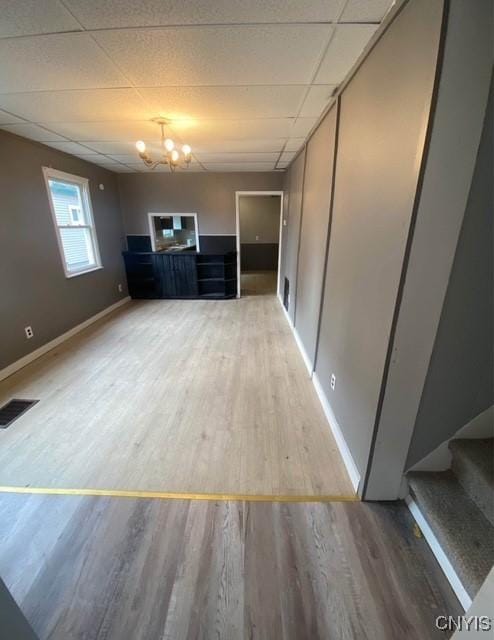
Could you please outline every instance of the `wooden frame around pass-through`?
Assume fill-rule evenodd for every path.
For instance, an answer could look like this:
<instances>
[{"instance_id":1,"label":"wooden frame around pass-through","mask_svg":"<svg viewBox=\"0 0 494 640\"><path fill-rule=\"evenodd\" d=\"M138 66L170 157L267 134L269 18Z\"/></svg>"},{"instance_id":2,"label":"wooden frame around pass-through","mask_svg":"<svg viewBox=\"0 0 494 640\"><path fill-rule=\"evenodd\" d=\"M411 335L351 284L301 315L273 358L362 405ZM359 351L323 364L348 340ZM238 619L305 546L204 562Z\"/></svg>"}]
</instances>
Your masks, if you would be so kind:
<instances>
[{"instance_id":1,"label":"wooden frame around pass-through","mask_svg":"<svg viewBox=\"0 0 494 640\"><path fill-rule=\"evenodd\" d=\"M240 235L240 218L239 205L240 197L245 196L280 196L280 212L279 235L278 265L277 268L277 279L276 294L279 295L280 291L280 273L282 249L282 240L283 236L282 232L283 222L283 204L284 192L281 190L269 190L265 191L235 191L235 198L236 224L236 235L237 265L237 298L241 298L241 258Z\"/></svg>"}]
</instances>

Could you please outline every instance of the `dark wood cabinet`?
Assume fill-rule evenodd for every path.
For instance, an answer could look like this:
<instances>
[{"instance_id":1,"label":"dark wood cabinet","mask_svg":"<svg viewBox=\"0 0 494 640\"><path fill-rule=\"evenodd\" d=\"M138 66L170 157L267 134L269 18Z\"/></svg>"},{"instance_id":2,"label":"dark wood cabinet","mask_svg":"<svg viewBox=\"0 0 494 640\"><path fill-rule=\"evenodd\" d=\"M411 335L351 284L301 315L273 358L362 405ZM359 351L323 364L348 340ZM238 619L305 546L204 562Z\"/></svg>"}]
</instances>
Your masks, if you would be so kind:
<instances>
[{"instance_id":1,"label":"dark wood cabinet","mask_svg":"<svg viewBox=\"0 0 494 640\"><path fill-rule=\"evenodd\" d=\"M223 299L235 297L237 292L236 267L236 252L220 254L143 252L127 252L123 254L124 258L130 294L132 298L145 299L174 298L185 298Z\"/></svg>"},{"instance_id":2,"label":"dark wood cabinet","mask_svg":"<svg viewBox=\"0 0 494 640\"><path fill-rule=\"evenodd\" d=\"M172 256L173 270L173 276L175 284L175 296L182 298L193 297L191 298L196 298L198 294L197 278L196 257L195 255L178 255Z\"/></svg>"}]
</instances>

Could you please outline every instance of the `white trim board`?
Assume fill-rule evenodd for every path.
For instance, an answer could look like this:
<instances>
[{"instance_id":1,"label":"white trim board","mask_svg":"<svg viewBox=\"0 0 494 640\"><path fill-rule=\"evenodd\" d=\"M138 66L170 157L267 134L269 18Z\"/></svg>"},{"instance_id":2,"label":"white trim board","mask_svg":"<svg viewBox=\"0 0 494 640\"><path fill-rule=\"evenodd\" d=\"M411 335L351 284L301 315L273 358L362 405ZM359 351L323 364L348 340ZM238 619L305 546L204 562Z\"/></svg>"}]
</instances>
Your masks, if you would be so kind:
<instances>
[{"instance_id":1,"label":"white trim board","mask_svg":"<svg viewBox=\"0 0 494 640\"><path fill-rule=\"evenodd\" d=\"M414 518L421 530L424 537L432 551L452 588L465 611L467 611L472 604L472 600L463 586L460 579L428 523L417 504L409 494L405 499L407 505Z\"/></svg>"},{"instance_id":2,"label":"white trim board","mask_svg":"<svg viewBox=\"0 0 494 640\"><path fill-rule=\"evenodd\" d=\"M279 296L282 247L283 208L284 192L281 190L268 191L235 191L235 198L236 241L237 259L237 298L241 298L241 254L240 231L240 196L280 196L280 201L279 238L277 277L277 284L276 291Z\"/></svg>"},{"instance_id":3,"label":"white trim board","mask_svg":"<svg viewBox=\"0 0 494 640\"><path fill-rule=\"evenodd\" d=\"M361 476L355 463L337 420L324 392L317 375L313 369L313 365L308 356L298 334L288 313L285 308L280 294L277 296L294 337L305 364L326 418L341 455L347 471L355 491L357 494L360 484Z\"/></svg>"},{"instance_id":4,"label":"white trim board","mask_svg":"<svg viewBox=\"0 0 494 640\"><path fill-rule=\"evenodd\" d=\"M0 381L8 377L54 348L83 330L92 324L128 302L132 299L127 296L79 324L33 351L20 359L9 365L0 371Z\"/></svg>"}]
</instances>

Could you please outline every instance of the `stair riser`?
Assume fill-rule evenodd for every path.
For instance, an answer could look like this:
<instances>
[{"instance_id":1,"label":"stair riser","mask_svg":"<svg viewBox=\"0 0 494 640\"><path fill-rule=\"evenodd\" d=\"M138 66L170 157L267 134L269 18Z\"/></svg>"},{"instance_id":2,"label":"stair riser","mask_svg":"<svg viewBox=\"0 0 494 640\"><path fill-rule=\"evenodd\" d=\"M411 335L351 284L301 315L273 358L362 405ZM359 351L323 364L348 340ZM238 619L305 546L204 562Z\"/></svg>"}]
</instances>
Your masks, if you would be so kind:
<instances>
[{"instance_id":1,"label":"stair riser","mask_svg":"<svg viewBox=\"0 0 494 640\"><path fill-rule=\"evenodd\" d=\"M473 462L460 456L453 455L452 470L466 493L475 503L492 525L494 525L494 499L492 486L490 485L489 480L480 473Z\"/></svg>"}]
</instances>

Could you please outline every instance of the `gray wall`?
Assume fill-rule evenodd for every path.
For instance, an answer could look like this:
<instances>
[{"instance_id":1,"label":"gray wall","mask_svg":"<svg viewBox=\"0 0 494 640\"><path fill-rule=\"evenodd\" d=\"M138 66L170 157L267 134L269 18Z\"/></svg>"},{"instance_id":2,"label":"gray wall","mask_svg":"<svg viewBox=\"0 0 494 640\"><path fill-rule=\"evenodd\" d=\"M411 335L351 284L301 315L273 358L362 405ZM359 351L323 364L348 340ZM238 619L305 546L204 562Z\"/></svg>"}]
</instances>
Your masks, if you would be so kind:
<instances>
[{"instance_id":1,"label":"gray wall","mask_svg":"<svg viewBox=\"0 0 494 640\"><path fill-rule=\"evenodd\" d=\"M277 244L279 240L280 208L280 196L240 196L239 201L240 233L241 243L264 243Z\"/></svg>"},{"instance_id":2,"label":"gray wall","mask_svg":"<svg viewBox=\"0 0 494 640\"><path fill-rule=\"evenodd\" d=\"M472 183L441 316L408 455L407 468L413 465L494 402L493 311L493 220L494 206L493 179L494 173L492 144L494 139L494 90L491 82L490 97Z\"/></svg>"},{"instance_id":3,"label":"gray wall","mask_svg":"<svg viewBox=\"0 0 494 640\"><path fill-rule=\"evenodd\" d=\"M295 315L295 326L310 361L314 364L315 358L319 316L321 301L329 224L331 194L332 190L337 118L337 109L335 105L325 117L307 144L300 239L297 275L297 293Z\"/></svg>"},{"instance_id":4,"label":"gray wall","mask_svg":"<svg viewBox=\"0 0 494 640\"><path fill-rule=\"evenodd\" d=\"M305 160L305 146L290 166L284 188L287 201L287 211L286 224L283 228L282 247L282 270L280 277L281 294L283 292L284 278L288 278L290 291L290 301L288 309L288 313L293 322L296 303L298 250L299 243L303 188Z\"/></svg>"},{"instance_id":5,"label":"gray wall","mask_svg":"<svg viewBox=\"0 0 494 640\"><path fill-rule=\"evenodd\" d=\"M127 295L125 274L121 255L123 231L120 215L116 177L113 173L74 157L38 143L0 131L0 290L2 294L0 300L0 370ZM51 166L56 169L88 178L95 223L103 269L68 279L64 276L41 166ZM27 324L33 327L35 337L30 340L25 339L24 328ZM124 293L118 293L118 283L123 283ZM106 185L103 192L97 187L100 183Z\"/></svg>"},{"instance_id":6,"label":"gray wall","mask_svg":"<svg viewBox=\"0 0 494 640\"><path fill-rule=\"evenodd\" d=\"M280 220L280 196L240 196L239 201L240 235L241 249L241 267L242 271L269 270L278 270L278 259Z\"/></svg>"},{"instance_id":7,"label":"gray wall","mask_svg":"<svg viewBox=\"0 0 494 640\"><path fill-rule=\"evenodd\" d=\"M342 94L333 212L316 372L361 476L366 471L399 281L417 185L418 173L431 102L442 15L442 3L425 0L412 0L401 12L373 49ZM336 375L336 389L332 391L329 383L332 372Z\"/></svg>"},{"instance_id":8,"label":"gray wall","mask_svg":"<svg viewBox=\"0 0 494 640\"><path fill-rule=\"evenodd\" d=\"M410 238L409 257L388 354L388 364L382 401L372 449L372 456L364 496L369 499L394 499L399 493L409 449L438 329L473 178L488 98L493 64L492 34L493 26L492 0L450 0L434 111L431 123L428 148L413 230ZM448 426L431 423L429 451L435 448L433 426L444 433ZM458 333L456 339L465 339Z\"/></svg>"},{"instance_id":9,"label":"gray wall","mask_svg":"<svg viewBox=\"0 0 494 640\"><path fill-rule=\"evenodd\" d=\"M177 172L173 174L159 173L119 174L118 179L121 206L126 234L142 234L148 232L147 212L184 213L198 213L199 234L235 234L235 191L281 190L283 177L282 172L248 172L202 173L198 172L184 173Z\"/></svg>"}]
</instances>

